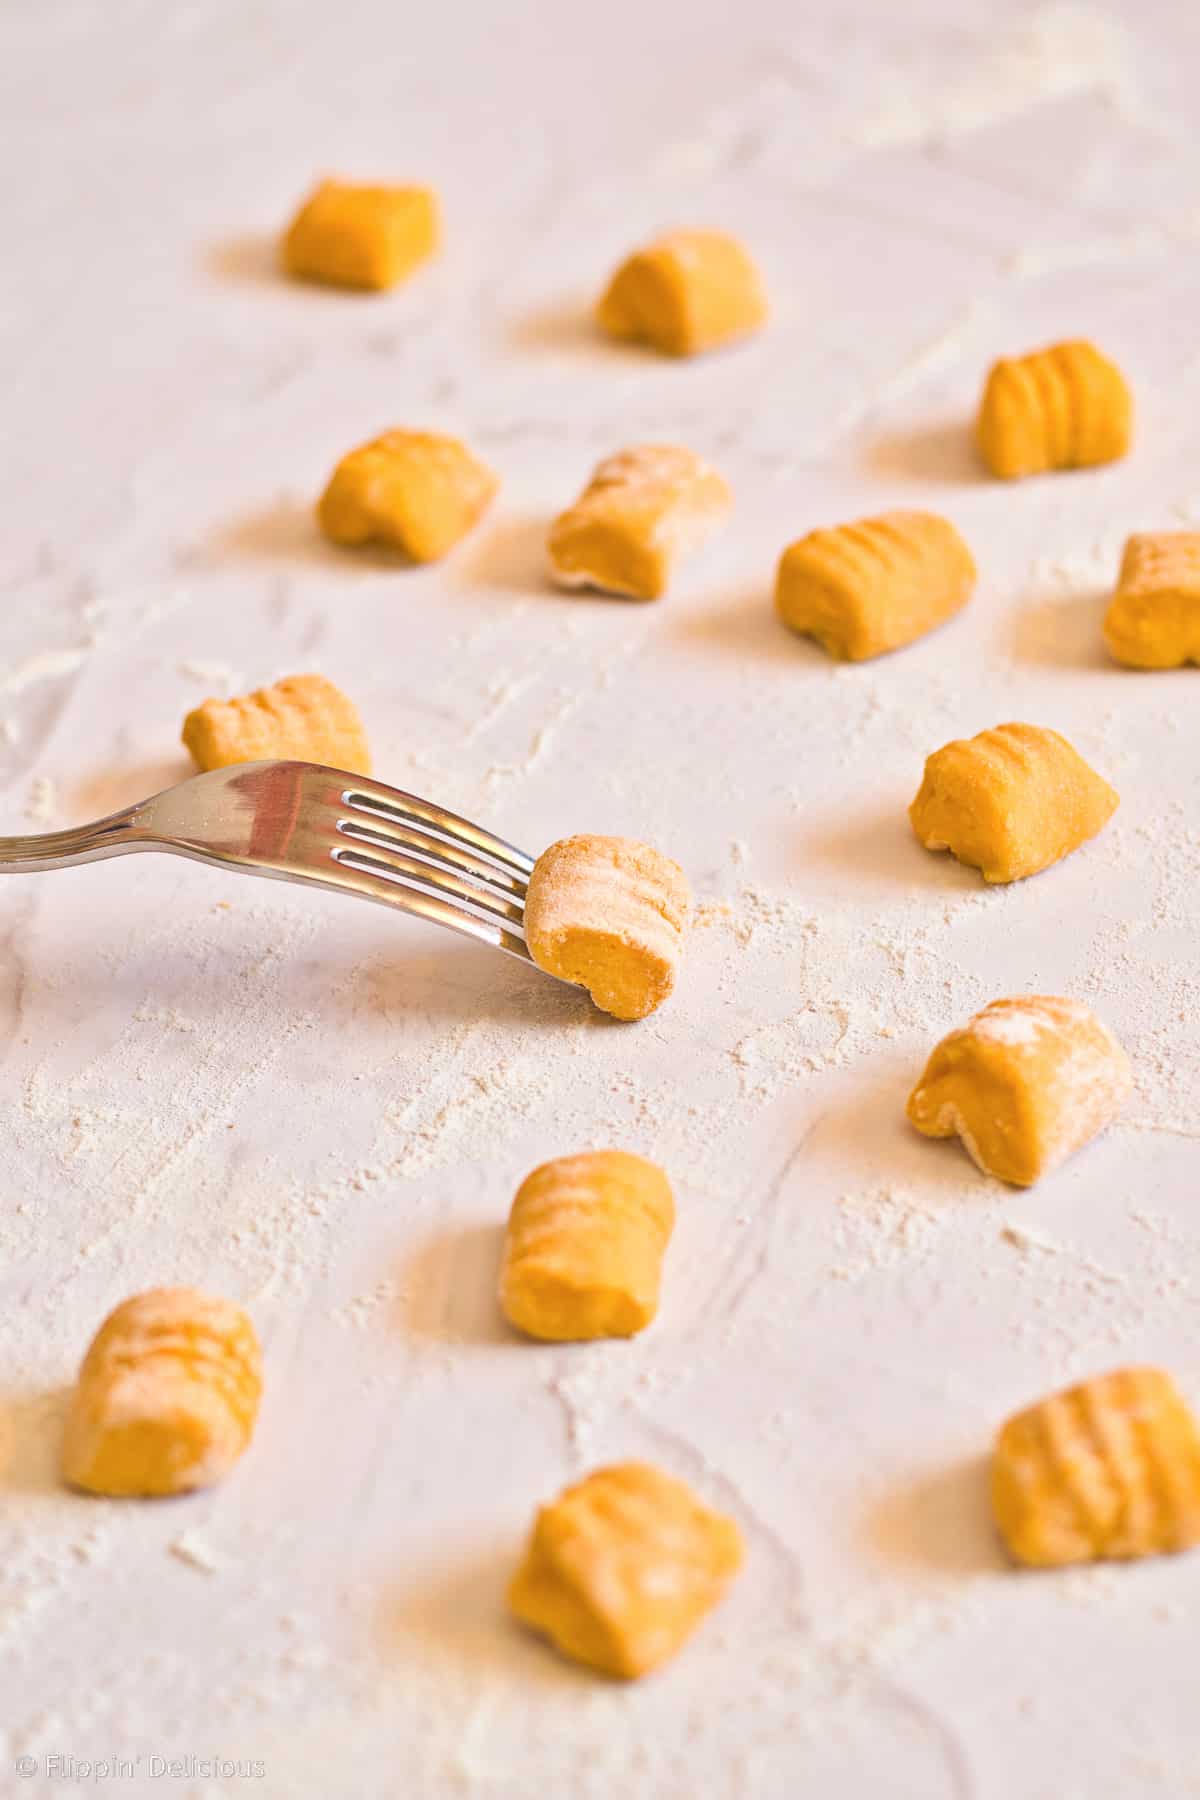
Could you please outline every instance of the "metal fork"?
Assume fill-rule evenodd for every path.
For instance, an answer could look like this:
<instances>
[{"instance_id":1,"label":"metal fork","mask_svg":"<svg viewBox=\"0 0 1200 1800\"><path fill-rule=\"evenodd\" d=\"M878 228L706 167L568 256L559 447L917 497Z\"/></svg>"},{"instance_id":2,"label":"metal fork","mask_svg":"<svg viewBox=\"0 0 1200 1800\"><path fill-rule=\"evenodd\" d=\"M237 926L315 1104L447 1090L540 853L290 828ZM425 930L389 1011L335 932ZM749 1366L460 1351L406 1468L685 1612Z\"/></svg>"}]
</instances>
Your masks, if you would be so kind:
<instances>
[{"instance_id":1,"label":"metal fork","mask_svg":"<svg viewBox=\"0 0 1200 1800\"><path fill-rule=\"evenodd\" d=\"M163 851L255 875L331 888L388 905L465 934L531 963L523 932L524 903L534 859L468 820L417 797L361 776L303 762L271 761L235 765L198 775L94 823L46 834L0 838L0 872L24 873L66 867L139 851Z\"/></svg>"}]
</instances>

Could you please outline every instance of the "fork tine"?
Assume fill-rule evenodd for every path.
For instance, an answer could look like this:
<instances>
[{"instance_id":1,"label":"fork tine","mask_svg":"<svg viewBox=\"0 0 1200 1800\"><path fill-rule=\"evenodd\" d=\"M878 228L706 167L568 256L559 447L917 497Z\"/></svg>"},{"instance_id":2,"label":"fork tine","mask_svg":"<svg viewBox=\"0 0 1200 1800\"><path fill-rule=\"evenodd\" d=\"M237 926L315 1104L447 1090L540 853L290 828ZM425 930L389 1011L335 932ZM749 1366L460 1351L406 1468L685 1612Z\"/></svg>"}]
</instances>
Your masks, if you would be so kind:
<instances>
[{"instance_id":1,"label":"fork tine","mask_svg":"<svg viewBox=\"0 0 1200 1800\"><path fill-rule=\"evenodd\" d=\"M390 848L368 848L340 838L329 851L334 862L368 875L444 898L475 915L500 922L519 936L522 929L523 909L518 902L485 890L446 867L439 868Z\"/></svg>"},{"instance_id":2,"label":"fork tine","mask_svg":"<svg viewBox=\"0 0 1200 1800\"><path fill-rule=\"evenodd\" d=\"M462 907L412 885L396 874L383 876L378 869L347 868L346 873L355 877L351 891L359 897L369 899L466 935L531 964L533 959L523 937L513 930L465 911ZM330 884L329 874L297 877L326 889Z\"/></svg>"},{"instance_id":3,"label":"fork tine","mask_svg":"<svg viewBox=\"0 0 1200 1800\"><path fill-rule=\"evenodd\" d=\"M516 847L459 815L438 807L418 797L370 780L348 778L340 796L345 805L382 818L430 830L525 878L532 872L535 860Z\"/></svg>"},{"instance_id":4,"label":"fork tine","mask_svg":"<svg viewBox=\"0 0 1200 1800\"><path fill-rule=\"evenodd\" d=\"M449 867L476 883L494 896L498 893L522 907L527 886L526 878L501 869L471 851L458 848L446 839L374 816L369 821L355 811L352 816L339 815L337 822L337 831L357 842L387 850L398 850L428 861L438 868Z\"/></svg>"}]
</instances>

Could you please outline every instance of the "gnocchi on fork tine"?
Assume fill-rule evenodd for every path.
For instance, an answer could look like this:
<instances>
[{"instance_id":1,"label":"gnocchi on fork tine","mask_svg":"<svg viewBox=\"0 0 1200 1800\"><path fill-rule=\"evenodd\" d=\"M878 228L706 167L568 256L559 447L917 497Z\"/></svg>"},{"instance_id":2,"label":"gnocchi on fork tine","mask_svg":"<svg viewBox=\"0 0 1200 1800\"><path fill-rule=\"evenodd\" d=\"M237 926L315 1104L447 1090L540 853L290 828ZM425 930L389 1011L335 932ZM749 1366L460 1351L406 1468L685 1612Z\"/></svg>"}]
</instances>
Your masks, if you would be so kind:
<instances>
[{"instance_id":1,"label":"gnocchi on fork tine","mask_svg":"<svg viewBox=\"0 0 1200 1800\"><path fill-rule=\"evenodd\" d=\"M385 904L473 937L573 985L590 986L593 963L611 986L608 964L619 960L623 1008L605 1008L632 1019L653 1010L670 991L682 936L682 915L670 943L644 942L637 926L640 892L636 862L613 877L630 890L617 927L594 926L590 954L578 954L568 970L528 945L524 910L536 859L487 830L433 803L357 774L301 761L279 760L232 764L207 771L96 822L46 834L0 838L0 872L29 873L72 866L141 851L167 852L254 875L329 888ZM659 854L622 838L602 841L655 859ZM608 989L597 976L594 993L601 1007ZM602 897L609 913L615 898L611 880ZM682 872L660 856L657 860L683 880Z\"/></svg>"}]
</instances>

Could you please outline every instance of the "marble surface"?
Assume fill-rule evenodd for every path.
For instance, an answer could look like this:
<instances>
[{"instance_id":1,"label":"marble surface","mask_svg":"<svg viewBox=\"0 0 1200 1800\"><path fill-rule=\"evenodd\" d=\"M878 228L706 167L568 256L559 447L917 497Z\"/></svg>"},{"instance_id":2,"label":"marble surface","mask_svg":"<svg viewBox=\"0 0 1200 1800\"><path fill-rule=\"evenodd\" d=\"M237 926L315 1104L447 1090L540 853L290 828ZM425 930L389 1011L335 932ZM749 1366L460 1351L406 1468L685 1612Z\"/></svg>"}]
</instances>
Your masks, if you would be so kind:
<instances>
[{"instance_id":1,"label":"marble surface","mask_svg":"<svg viewBox=\"0 0 1200 1800\"><path fill-rule=\"evenodd\" d=\"M1200 674L1137 677L1106 664L1098 626L1125 532L1200 522L1200 163L1193 132L1200 24L1184 5L784 4L438 5L50 0L0 13L6 427L0 452L0 779L7 832L88 819L184 774L178 725L197 700L316 667L360 702L383 777L477 817L532 850L577 828L643 836L688 867L702 908L682 987L667 1009L629 1030L514 962L380 910L147 857L0 886L6 1188L0 1293L0 1793L62 1793L48 1757L133 1762L111 1791L192 1795L574 1797L1112 1800L1200 1793L1193 1626L1200 1558L1027 1578L1003 1565L985 1514L985 1452L1003 1416L1064 1381L1128 1360L1161 1361L1200 1403L1195 1067L1200 1037ZM536 1504L593 1463L630 1454L661 1461L739 1517L750 1545L745 1577L684 1656L635 1690L592 1681L506 1622L502 1591ZM64 1393L99 1317L137 1288L175 1279L207 1285L248 1304L266 1342L267 1396L254 1449L222 1488L168 1505L111 1505L65 1494L55 1476ZM934 1039L995 995L1034 989L1086 998L1127 1043L1139 1083L1122 1123L1040 1188L1009 1192L905 1127L902 1102ZM543 1349L510 1338L493 1303L499 1234L516 1181L541 1157L604 1142L643 1150L668 1166L680 1204L660 1320L633 1344ZM1063 729L1123 794L1114 826L1060 869L1004 892L914 845L904 815L929 749L1012 716ZM892 505L932 506L962 527L982 568L976 599L950 628L881 663L840 670L774 623L769 589L779 549L804 530ZM643 438L684 441L720 466L738 497L732 524L658 606L552 594L540 574L544 527L604 453ZM340 452L392 423L461 430L504 475L495 510L445 566L410 572L322 545L310 503ZM1138 398L1137 448L1120 467L1008 488L980 479L966 430L990 358L1087 333L1127 368ZM772 329L739 352L683 367L597 342L586 309L614 261L651 231L678 222L731 226L760 256L776 304ZM394 296L365 299L289 286L275 275L272 239L316 172L431 180L445 198L446 254Z\"/></svg>"}]
</instances>

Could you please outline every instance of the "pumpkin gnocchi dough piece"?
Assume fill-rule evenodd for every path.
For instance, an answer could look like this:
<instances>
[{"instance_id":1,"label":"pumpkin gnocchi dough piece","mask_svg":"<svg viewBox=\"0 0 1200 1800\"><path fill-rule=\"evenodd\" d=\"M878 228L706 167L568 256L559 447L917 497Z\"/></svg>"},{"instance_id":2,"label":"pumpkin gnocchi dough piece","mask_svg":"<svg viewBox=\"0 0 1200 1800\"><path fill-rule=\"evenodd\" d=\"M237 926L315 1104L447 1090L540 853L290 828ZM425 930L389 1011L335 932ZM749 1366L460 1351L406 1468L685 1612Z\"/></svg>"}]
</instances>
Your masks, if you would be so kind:
<instances>
[{"instance_id":1,"label":"pumpkin gnocchi dough piece","mask_svg":"<svg viewBox=\"0 0 1200 1800\"><path fill-rule=\"evenodd\" d=\"M282 258L285 269L297 278L355 289L381 291L395 286L435 252L440 236L437 196L428 187L355 184L329 178L319 183L294 217L283 240Z\"/></svg>"},{"instance_id":2,"label":"pumpkin gnocchi dough piece","mask_svg":"<svg viewBox=\"0 0 1200 1800\"><path fill-rule=\"evenodd\" d=\"M767 319L768 307L762 277L745 248L737 239L721 231L690 229L669 232L630 256L616 271L598 305L597 316L601 328L613 338L641 343L672 355L685 358L735 341L756 332Z\"/></svg>"},{"instance_id":3,"label":"pumpkin gnocchi dough piece","mask_svg":"<svg viewBox=\"0 0 1200 1800\"><path fill-rule=\"evenodd\" d=\"M1057 731L1021 723L1008 723L985 731L968 740L954 740L927 757L922 784L909 810L912 829L923 846L932 851L949 850L959 861L979 868L988 883L1005 883L1025 878L1056 863L1102 830L1119 805L1119 796Z\"/></svg>"},{"instance_id":4,"label":"pumpkin gnocchi dough piece","mask_svg":"<svg viewBox=\"0 0 1200 1800\"><path fill-rule=\"evenodd\" d=\"M896 511L841 526L812 531L785 549L778 568L775 597L779 617L794 631L814 637L829 655L840 660L861 661L895 650L941 625L965 605L977 579L971 552L951 522L928 512Z\"/></svg>"},{"instance_id":5,"label":"pumpkin gnocchi dough piece","mask_svg":"<svg viewBox=\"0 0 1200 1800\"><path fill-rule=\"evenodd\" d=\"M1132 668L1151 670L1176 668L1188 663L1200 664L1200 532L1134 533L1126 542L1117 589L1104 621L1104 635L1109 652L1116 661Z\"/></svg>"},{"instance_id":6,"label":"pumpkin gnocchi dough piece","mask_svg":"<svg viewBox=\"0 0 1200 1800\"><path fill-rule=\"evenodd\" d=\"M664 1002L674 987L691 905L690 888L679 865L652 847L627 838L580 834L552 844L537 860L529 882L524 911L525 938L534 961L547 972L588 989L597 1007L626 1022L643 1018Z\"/></svg>"},{"instance_id":7,"label":"pumpkin gnocchi dough piece","mask_svg":"<svg viewBox=\"0 0 1200 1800\"><path fill-rule=\"evenodd\" d=\"M207 1486L222 1478L244 1452L253 1432L261 1394L261 1351L250 1317L234 1303L185 1287L153 1289L123 1302L104 1321L86 1353L67 1416L62 1462L65 1479L76 1487L107 1496L164 1496Z\"/></svg>"},{"instance_id":8,"label":"pumpkin gnocchi dough piece","mask_svg":"<svg viewBox=\"0 0 1200 1800\"><path fill-rule=\"evenodd\" d=\"M651 600L665 593L676 563L700 549L728 515L733 498L725 480L694 453L678 446L634 446L599 463L581 497L554 521L548 539L549 564L554 579L563 586L595 588L632 599Z\"/></svg>"},{"instance_id":9,"label":"pumpkin gnocchi dough piece","mask_svg":"<svg viewBox=\"0 0 1200 1800\"><path fill-rule=\"evenodd\" d=\"M988 376L975 431L980 454L991 473L1004 479L1103 464L1122 458L1129 449L1132 433L1133 399L1122 372L1090 342L1076 339L1016 358L996 361Z\"/></svg>"},{"instance_id":10,"label":"pumpkin gnocchi dough piece","mask_svg":"<svg viewBox=\"0 0 1200 1800\"><path fill-rule=\"evenodd\" d=\"M675 1210L671 1187L662 1169L636 1154L612 1150L587 1152L546 1162L525 1178L515 1197L508 1222L500 1284L501 1305L508 1320L527 1335L549 1341L574 1341L635 1335L649 1325L657 1313L662 1261L674 1224Z\"/></svg>"},{"instance_id":11,"label":"pumpkin gnocchi dough piece","mask_svg":"<svg viewBox=\"0 0 1200 1800\"><path fill-rule=\"evenodd\" d=\"M337 465L317 506L319 528L335 544L355 547L370 543L399 550L416 564L442 559L480 519L499 489L499 477L458 439L441 434L397 429L385 433L347 453Z\"/></svg>"},{"instance_id":12,"label":"pumpkin gnocchi dough piece","mask_svg":"<svg viewBox=\"0 0 1200 1800\"><path fill-rule=\"evenodd\" d=\"M1100 1560L1126 1560L1185 1550L1200 1541L1200 1431L1169 1373L1153 1367L1133 1367L1094 1377L1029 1407L1008 1420L997 1437L991 1475L992 1514L1012 1559L1031 1567L1058 1567Z\"/></svg>"},{"instance_id":13,"label":"pumpkin gnocchi dough piece","mask_svg":"<svg viewBox=\"0 0 1200 1800\"><path fill-rule=\"evenodd\" d=\"M370 751L357 708L334 684L318 674L291 676L248 695L227 700L209 699L186 715L181 738L200 769L205 771L247 762L278 759L307 761L365 775L371 771Z\"/></svg>"},{"instance_id":14,"label":"pumpkin gnocchi dough piece","mask_svg":"<svg viewBox=\"0 0 1200 1800\"><path fill-rule=\"evenodd\" d=\"M979 1169L1013 1185L1030 1186L1106 1127L1119 1112L1132 1086L1126 1054L1110 1031L1080 1002L1063 997L1027 996L994 1001L938 1044L908 1102L907 1117L926 1136L943 1138L957 1135Z\"/></svg>"},{"instance_id":15,"label":"pumpkin gnocchi dough piece","mask_svg":"<svg viewBox=\"0 0 1200 1800\"><path fill-rule=\"evenodd\" d=\"M563 1654L609 1675L631 1680L643 1675L673 1656L722 1597L743 1559L742 1537L734 1520L707 1507L683 1483L644 1463L628 1462L599 1469L539 1510L526 1555L509 1588L509 1606L518 1619L551 1639Z\"/></svg>"}]
</instances>

